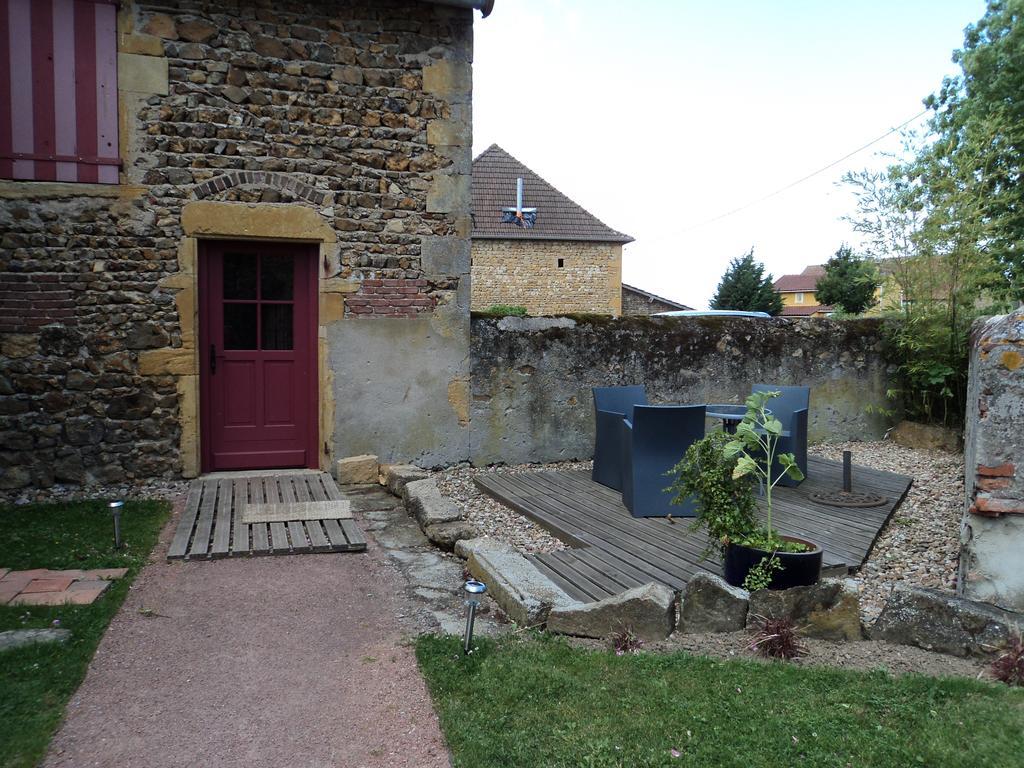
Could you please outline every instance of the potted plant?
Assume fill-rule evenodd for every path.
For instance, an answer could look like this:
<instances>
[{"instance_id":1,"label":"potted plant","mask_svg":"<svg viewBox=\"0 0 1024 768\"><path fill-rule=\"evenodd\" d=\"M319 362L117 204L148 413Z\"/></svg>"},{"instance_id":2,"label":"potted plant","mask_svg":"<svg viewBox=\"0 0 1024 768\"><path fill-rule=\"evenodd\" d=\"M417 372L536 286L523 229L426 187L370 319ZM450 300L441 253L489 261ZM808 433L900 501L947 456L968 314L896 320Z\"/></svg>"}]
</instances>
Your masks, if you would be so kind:
<instances>
[{"instance_id":1,"label":"potted plant","mask_svg":"<svg viewBox=\"0 0 1024 768\"><path fill-rule=\"evenodd\" d=\"M776 454L777 441L783 430L781 422L772 416L766 405L778 392L757 392L746 400L747 412L733 436L717 432L692 445L682 460L673 470L677 479L671 487L677 503L693 495L697 514L693 527L706 529L711 541L708 549L721 552L726 582L752 591L761 588L780 589L816 583L820 574L823 550L811 542L779 535L772 527L772 490L784 474L800 481L804 477L791 454ZM766 520L763 526L756 520L751 480L757 480L765 496ZM783 471L775 473L776 459Z\"/></svg>"}]
</instances>

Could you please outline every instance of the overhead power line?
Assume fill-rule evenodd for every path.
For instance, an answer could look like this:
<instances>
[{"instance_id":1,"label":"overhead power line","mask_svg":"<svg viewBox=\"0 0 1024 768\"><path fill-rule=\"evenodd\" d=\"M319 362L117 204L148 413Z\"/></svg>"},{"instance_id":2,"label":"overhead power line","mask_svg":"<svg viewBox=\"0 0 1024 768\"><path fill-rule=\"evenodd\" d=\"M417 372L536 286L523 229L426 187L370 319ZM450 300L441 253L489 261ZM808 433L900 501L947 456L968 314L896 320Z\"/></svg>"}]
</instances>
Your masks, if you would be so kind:
<instances>
[{"instance_id":1,"label":"overhead power line","mask_svg":"<svg viewBox=\"0 0 1024 768\"><path fill-rule=\"evenodd\" d=\"M834 161L772 192L736 208L713 217L702 222L683 229L680 234L686 233L703 227L746 210L783 193L840 164L881 141L922 117L927 113L927 108L874 139L846 154Z\"/></svg>"}]
</instances>

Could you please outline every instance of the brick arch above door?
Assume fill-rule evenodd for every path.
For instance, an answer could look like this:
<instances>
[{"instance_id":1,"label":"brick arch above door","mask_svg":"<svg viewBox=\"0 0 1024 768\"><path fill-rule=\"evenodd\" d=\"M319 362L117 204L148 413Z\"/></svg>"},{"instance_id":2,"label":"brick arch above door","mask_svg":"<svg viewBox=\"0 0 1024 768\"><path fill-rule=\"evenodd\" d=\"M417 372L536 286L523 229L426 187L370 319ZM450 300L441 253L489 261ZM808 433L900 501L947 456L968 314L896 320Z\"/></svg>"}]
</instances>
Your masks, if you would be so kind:
<instances>
[{"instance_id":1,"label":"brick arch above door","mask_svg":"<svg viewBox=\"0 0 1024 768\"><path fill-rule=\"evenodd\" d=\"M320 206L329 205L334 193L318 189L289 174L269 171L232 171L215 177L196 185L193 190L194 197L200 200L238 186L250 186L270 188L285 192L315 205Z\"/></svg>"}]
</instances>

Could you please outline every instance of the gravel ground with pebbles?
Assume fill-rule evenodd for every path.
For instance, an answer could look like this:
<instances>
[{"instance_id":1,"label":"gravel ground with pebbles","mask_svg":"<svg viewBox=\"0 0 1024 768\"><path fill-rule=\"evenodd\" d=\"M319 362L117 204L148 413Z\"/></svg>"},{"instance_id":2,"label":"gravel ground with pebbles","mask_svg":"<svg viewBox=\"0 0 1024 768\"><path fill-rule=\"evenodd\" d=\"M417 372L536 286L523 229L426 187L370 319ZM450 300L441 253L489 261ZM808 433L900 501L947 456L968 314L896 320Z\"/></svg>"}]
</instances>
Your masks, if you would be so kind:
<instances>
[{"instance_id":1,"label":"gravel ground with pebbles","mask_svg":"<svg viewBox=\"0 0 1024 768\"><path fill-rule=\"evenodd\" d=\"M841 461L843 450L851 450L853 464L910 476L914 480L907 497L882 531L866 564L857 575L862 590L861 607L866 622L873 622L881 610L894 582L901 582L948 591L955 591L959 558L959 535L964 502L964 469L962 453L907 448L888 441L877 441L813 446L811 452L824 458Z\"/></svg>"},{"instance_id":2,"label":"gravel ground with pebbles","mask_svg":"<svg viewBox=\"0 0 1024 768\"><path fill-rule=\"evenodd\" d=\"M9 491L0 491L0 504L24 505L30 503L46 503L101 499L155 499L172 500L186 492L190 481L185 480L148 479L115 484L78 486L57 484L45 489L21 489Z\"/></svg>"},{"instance_id":3,"label":"gravel ground with pebbles","mask_svg":"<svg viewBox=\"0 0 1024 768\"><path fill-rule=\"evenodd\" d=\"M856 577L861 590L862 613L867 624L876 619L894 583L899 581L949 591L955 591L959 548L959 530L964 495L962 454L933 450L905 448L888 440L811 446L811 453L829 459L842 460L842 450L852 450L854 464L911 476L914 482L904 502L881 533L868 561ZM590 469L592 462L565 462L545 465L535 464L478 468L462 465L435 473L439 488L463 509L468 519L486 536L506 541L524 552L533 553L554 551L565 548L564 544L531 521L480 492L473 483L473 477L483 473L518 473L557 469Z\"/></svg>"}]
</instances>

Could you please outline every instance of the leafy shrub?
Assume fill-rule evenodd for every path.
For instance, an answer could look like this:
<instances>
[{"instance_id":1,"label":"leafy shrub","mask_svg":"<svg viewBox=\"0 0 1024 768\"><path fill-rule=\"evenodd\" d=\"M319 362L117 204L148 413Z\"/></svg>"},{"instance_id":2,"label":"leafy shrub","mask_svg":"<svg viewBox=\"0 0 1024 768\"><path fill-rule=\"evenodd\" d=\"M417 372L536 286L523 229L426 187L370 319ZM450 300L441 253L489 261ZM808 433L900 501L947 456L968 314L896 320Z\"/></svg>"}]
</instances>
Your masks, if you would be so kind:
<instances>
[{"instance_id":1,"label":"leafy shrub","mask_svg":"<svg viewBox=\"0 0 1024 768\"><path fill-rule=\"evenodd\" d=\"M800 637L793 621L789 618L770 618L758 616L760 625L750 646L751 650L766 658L789 660L805 654L807 649Z\"/></svg>"},{"instance_id":2,"label":"leafy shrub","mask_svg":"<svg viewBox=\"0 0 1024 768\"><path fill-rule=\"evenodd\" d=\"M724 448L731 438L721 431L717 431L690 445L682 459L668 474L676 478L668 490L674 494L673 503L680 504L691 495L695 496L696 516L692 529L705 528L711 541L704 556L723 551L727 543L747 538L756 529L755 504L751 483L745 478L733 478L737 459L724 457Z\"/></svg>"},{"instance_id":3,"label":"leafy shrub","mask_svg":"<svg viewBox=\"0 0 1024 768\"><path fill-rule=\"evenodd\" d=\"M998 680L1012 686L1024 686L1024 639L1018 635L1012 638L1007 648L993 663L991 669L992 675Z\"/></svg>"},{"instance_id":4,"label":"leafy shrub","mask_svg":"<svg viewBox=\"0 0 1024 768\"><path fill-rule=\"evenodd\" d=\"M636 654L643 646L643 642L636 634L631 627L624 626L610 636L611 644L614 651L617 656L621 656L627 654Z\"/></svg>"}]
</instances>

